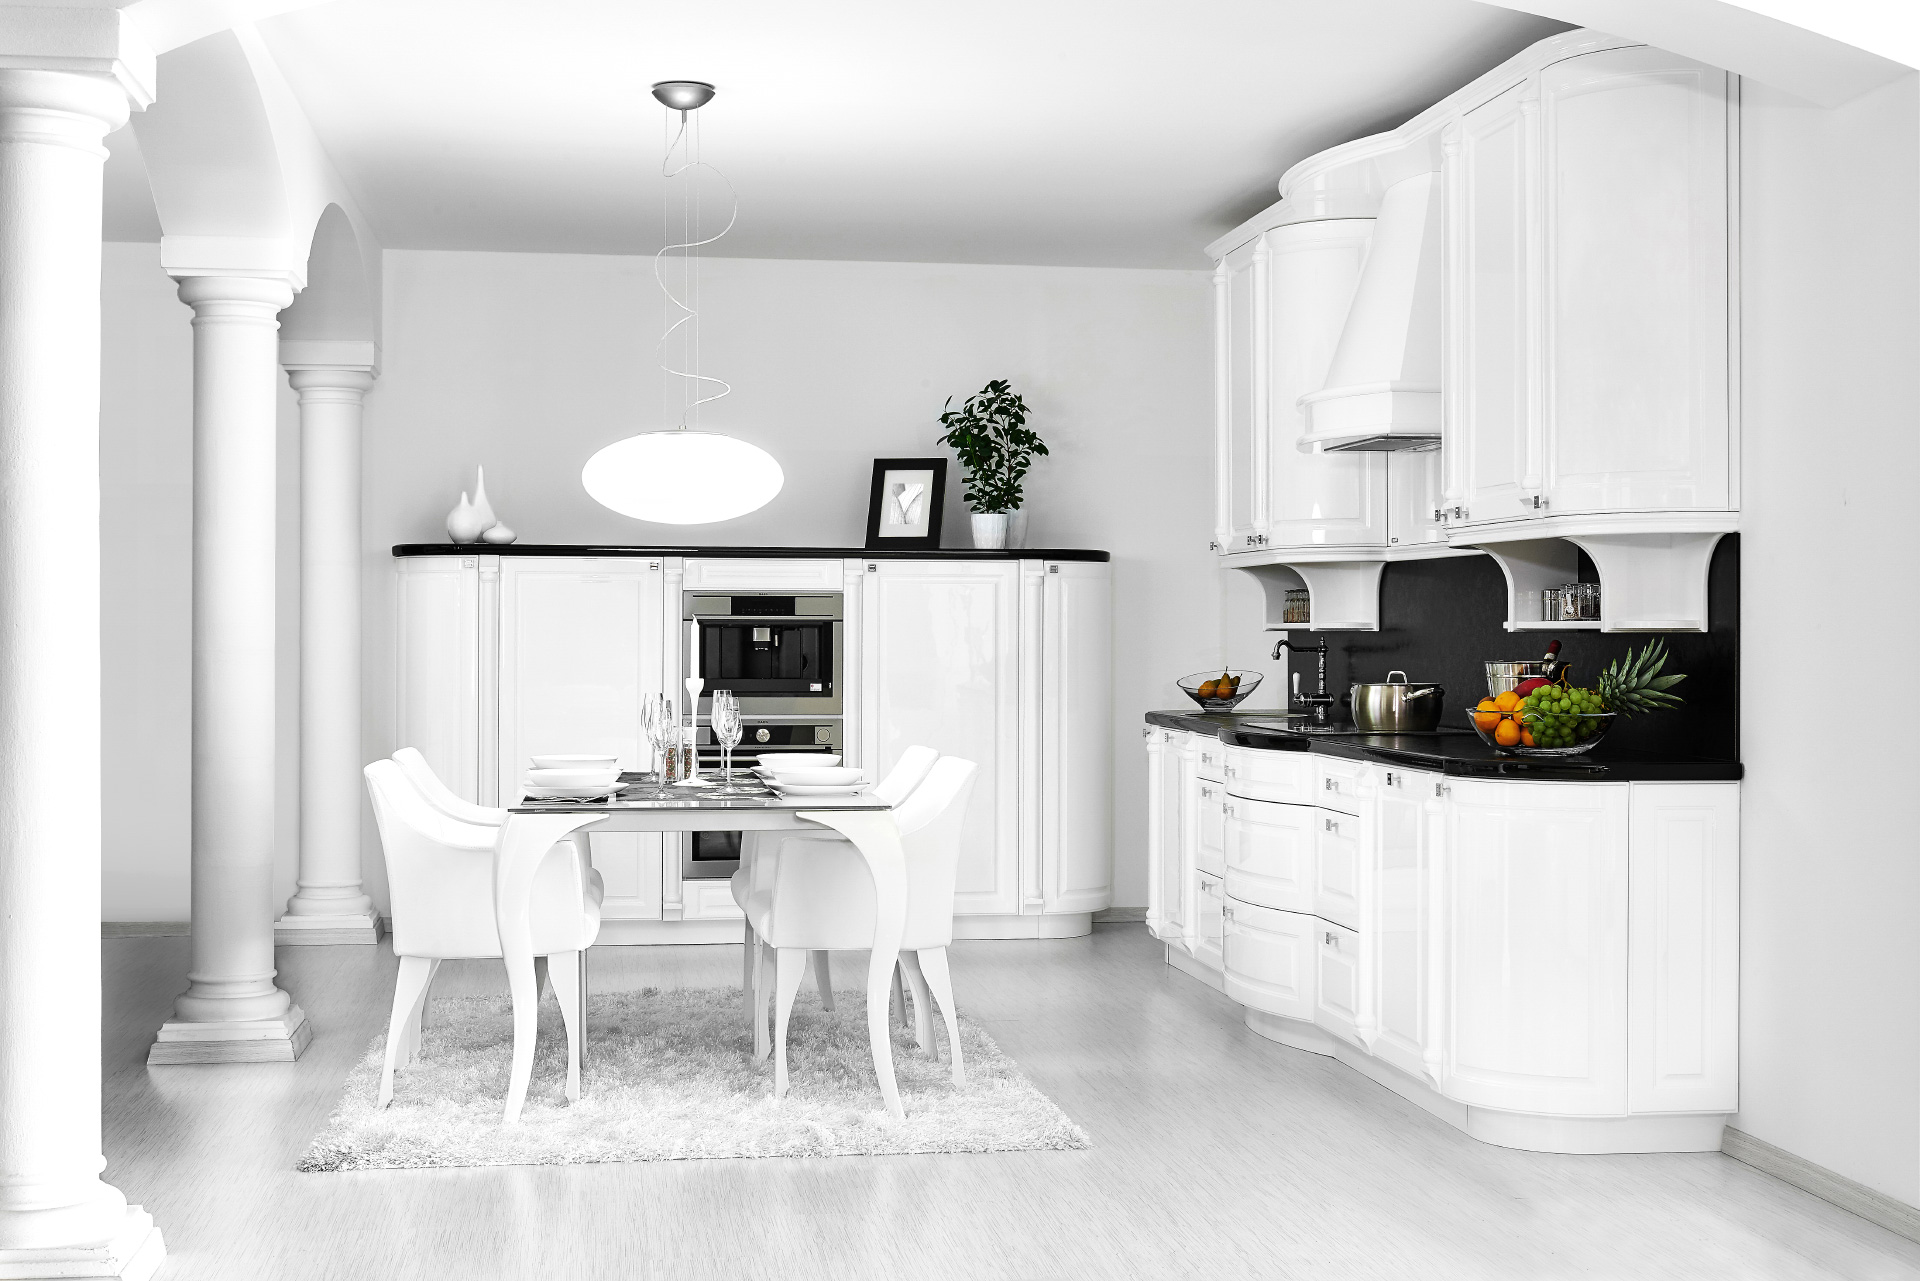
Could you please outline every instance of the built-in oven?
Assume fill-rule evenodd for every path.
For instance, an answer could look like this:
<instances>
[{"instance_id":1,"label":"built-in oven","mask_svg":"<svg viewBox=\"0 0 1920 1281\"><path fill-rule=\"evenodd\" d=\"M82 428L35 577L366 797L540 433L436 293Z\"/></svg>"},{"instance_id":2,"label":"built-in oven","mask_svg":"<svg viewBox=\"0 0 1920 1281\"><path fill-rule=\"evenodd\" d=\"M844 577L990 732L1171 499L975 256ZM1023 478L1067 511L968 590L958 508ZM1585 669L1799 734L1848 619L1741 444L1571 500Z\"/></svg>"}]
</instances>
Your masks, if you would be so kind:
<instances>
[{"instance_id":1,"label":"built-in oven","mask_svg":"<svg viewBox=\"0 0 1920 1281\"><path fill-rule=\"evenodd\" d=\"M842 752L842 723L838 718L815 720L769 720L744 716L742 740L732 755L736 775L751 769L762 755L802 752ZM707 831L680 834L683 880L730 878L739 866L741 833L726 831ZM696 729L699 765L702 775L717 778L721 769L723 752L706 723Z\"/></svg>"},{"instance_id":2,"label":"built-in oven","mask_svg":"<svg viewBox=\"0 0 1920 1281\"><path fill-rule=\"evenodd\" d=\"M844 608L842 593L787 594L686 592L683 601L683 622L687 628L682 675L701 677L707 693L719 688L733 691L745 718L838 716L842 713ZM703 715L710 700L703 694L701 709Z\"/></svg>"}]
</instances>

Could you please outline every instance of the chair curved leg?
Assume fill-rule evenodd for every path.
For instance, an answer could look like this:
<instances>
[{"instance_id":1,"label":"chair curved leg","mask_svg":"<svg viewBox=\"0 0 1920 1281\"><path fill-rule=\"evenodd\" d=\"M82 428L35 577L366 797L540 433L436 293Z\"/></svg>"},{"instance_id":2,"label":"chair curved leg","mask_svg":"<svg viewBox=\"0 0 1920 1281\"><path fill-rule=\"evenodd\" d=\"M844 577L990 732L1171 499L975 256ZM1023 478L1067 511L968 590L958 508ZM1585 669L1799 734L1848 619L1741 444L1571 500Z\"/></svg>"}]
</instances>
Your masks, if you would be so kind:
<instances>
[{"instance_id":1,"label":"chair curved leg","mask_svg":"<svg viewBox=\"0 0 1920 1281\"><path fill-rule=\"evenodd\" d=\"M933 1011L926 979L920 967L917 952L903 951L900 956L900 964L912 994L914 1035L917 1046L937 1060L940 1056L938 1044L933 1034Z\"/></svg>"},{"instance_id":2,"label":"chair curved leg","mask_svg":"<svg viewBox=\"0 0 1920 1281\"><path fill-rule=\"evenodd\" d=\"M769 1014L774 988L774 969L776 952L762 940L756 940L753 1019L754 1025L753 1062L764 1062L773 1049L769 1035Z\"/></svg>"},{"instance_id":3,"label":"chair curved leg","mask_svg":"<svg viewBox=\"0 0 1920 1281\"><path fill-rule=\"evenodd\" d=\"M397 1068L411 1062L411 1055L408 1051L409 1027L424 995L433 970L433 964L427 957L402 956L399 965L377 1106L384 1109L392 1099L394 1076Z\"/></svg>"},{"instance_id":4,"label":"chair curved leg","mask_svg":"<svg viewBox=\"0 0 1920 1281\"><path fill-rule=\"evenodd\" d=\"M544 995L548 987L549 979L549 967L548 956L535 956L533 960L534 972L534 998L536 1005Z\"/></svg>"},{"instance_id":5,"label":"chair curved leg","mask_svg":"<svg viewBox=\"0 0 1920 1281\"><path fill-rule=\"evenodd\" d=\"M830 954L824 950L814 950L811 955L816 984L821 1000L823 1010L830 1012L835 1009L830 966Z\"/></svg>"},{"instance_id":6,"label":"chair curved leg","mask_svg":"<svg viewBox=\"0 0 1920 1281\"><path fill-rule=\"evenodd\" d=\"M774 1097L783 1098L788 1088L787 1035L791 1009L805 971L806 953L798 949L777 949L775 953L776 984L777 988L774 1028Z\"/></svg>"},{"instance_id":7,"label":"chair curved leg","mask_svg":"<svg viewBox=\"0 0 1920 1281\"><path fill-rule=\"evenodd\" d=\"M581 1054L584 1035L584 1016L580 975L580 952L554 954L548 960L547 973L560 1006L567 1037L568 1053L566 1096L570 1102L577 1102L580 1096Z\"/></svg>"},{"instance_id":8,"label":"chair curved leg","mask_svg":"<svg viewBox=\"0 0 1920 1281\"><path fill-rule=\"evenodd\" d=\"M890 1017L905 1026L907 1020L906 1002L901 970L897 962L891 978Z\"/></svg>"},{"instance_id":9,"label":"chair curved leg","mask_svg":"<svg viewBox=\"0 0 1920 1281\"><path fill-rule=\"evenodd\" d=\"M756 949L757 937L750 922L743 920L742 963L741 980L744 1016L751 1028L756 1007L755 993L756 977Z\"/></svg>"},{"instance_id":10,"label":"chair curved leg","mask_svg":"<svg viewBox=\"0 0 1920 1281\"><path fill-rule=\"evenodd\" d=\"M946 948L920 950L917 959L933 995L942 1010L952 1057L952 1078L956 1087L965 1088L966 1082L963 1055L958 1028L957 1013L953 1000Z\"/></svg>"},{"instance_id":11,"label":"chair curved leg","mask_svg":"<svg viewBox=\"0 0 1920 1281\"><path fill-rule=\"evenodd\" d=\"M440 959L429 959L428 964L428 973L409 1021L400 1064L404 1066L418 1060L422 1053L425 1013L430 996L431 985L442 963Z\"/></svg>"}]
</instances>

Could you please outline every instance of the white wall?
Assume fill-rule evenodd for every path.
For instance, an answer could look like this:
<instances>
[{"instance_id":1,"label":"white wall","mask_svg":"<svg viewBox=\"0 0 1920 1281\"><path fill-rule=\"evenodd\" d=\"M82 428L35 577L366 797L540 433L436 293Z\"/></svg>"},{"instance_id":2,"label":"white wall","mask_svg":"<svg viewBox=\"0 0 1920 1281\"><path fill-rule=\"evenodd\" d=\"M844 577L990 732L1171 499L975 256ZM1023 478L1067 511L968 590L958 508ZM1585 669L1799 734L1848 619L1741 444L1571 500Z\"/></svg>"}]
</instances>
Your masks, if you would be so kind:
<instances>
[{"instance_id":1,"label":"white wall","mask_svg":"<svg viewBox=\"0 0 1920 1281\"><path fill-rule=\"evenodd\" d=\"M1743 107L1743 732L1742 1089L1737 1128L1911 1204L1920 1204L1920 860L1907 752L1876 748L1907 740L1906 676L1920 661L1920 614L1910 553L1920 441L1913 372L1920 347L1920 77L1913 76L1828 112L1748 82Z\"/></svg>"}]
</instances>

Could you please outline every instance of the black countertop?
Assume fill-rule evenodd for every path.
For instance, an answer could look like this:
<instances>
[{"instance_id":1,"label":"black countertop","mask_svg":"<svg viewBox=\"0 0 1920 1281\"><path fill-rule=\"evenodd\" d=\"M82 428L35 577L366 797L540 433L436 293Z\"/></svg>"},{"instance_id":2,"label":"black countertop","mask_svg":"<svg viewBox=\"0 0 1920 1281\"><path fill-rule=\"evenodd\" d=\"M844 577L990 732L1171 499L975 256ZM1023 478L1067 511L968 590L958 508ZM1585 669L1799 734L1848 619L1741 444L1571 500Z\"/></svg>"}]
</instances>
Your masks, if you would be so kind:
<instances>
[{"instance_id":1,"label":"black countertop","mask_svg":"<svg viewBox=\"0 0 1920 1281\"><path fill-rule=\"evenodd\" d=\"M1212 714L1172 710L1147 712L1147 722L1161 727L1214 736L1228 745L1268 750L1301 751L1338 758L1407 766L1462 777L1507 778L1541 781L1634 782L1703 782L1736 781L1744 776L1739 762L1617 749L1603 743L1584 756L1552 758L1506 756L1486 744L1470 729L1445 729L1429 734L1383 735L1318 735L1287 731L1284 712Z\"/></svg>"},{"instance_id":2,"label":"black countertop","mask_svg":"<svg viewBox=\"0 0 1920 1281\"><path fill-rule=\"evenodd\" d=\"M1001 550L959 549L908 550L817 547L575 545L450 543L446 544L399 544L392 547L394 557L490 555L544 557L620 557L675 556L705 558L798 559L1033 560L1108 562L1111 554L1101 550L1028 548Z\"/></svg>"}]
</instances>

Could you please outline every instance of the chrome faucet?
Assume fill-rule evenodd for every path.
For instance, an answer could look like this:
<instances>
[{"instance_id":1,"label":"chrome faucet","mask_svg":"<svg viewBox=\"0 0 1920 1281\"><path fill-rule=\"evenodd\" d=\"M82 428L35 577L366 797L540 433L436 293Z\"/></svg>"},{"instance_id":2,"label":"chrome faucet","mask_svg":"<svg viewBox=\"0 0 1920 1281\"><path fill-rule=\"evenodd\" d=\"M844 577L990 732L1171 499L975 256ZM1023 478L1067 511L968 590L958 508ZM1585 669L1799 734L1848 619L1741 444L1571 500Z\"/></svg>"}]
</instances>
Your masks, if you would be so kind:
<instances>
[{"instance_id":1,"label":"chrome faucet","mask_svg":"<svg viewBox=\"0 0 1920 1281\"><path fill-rule=\"evenodd\" d=\"M1281 660L1286 651L1317 655L1317 691L1314 695L1299 695L1296 700L1310 709L1313 723L1318 726L1326 726L1329 722L1332 699L1327 690L1327 668L1328 646L1326 637L1321 635L1317 647L1301 647L1284 637L1276 643L1271 656L1274 660Z\"/></svg>"}]
</instances>

